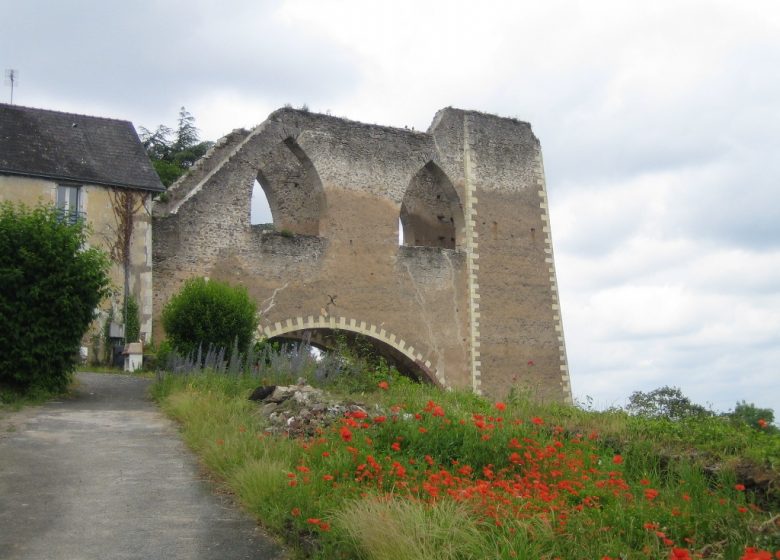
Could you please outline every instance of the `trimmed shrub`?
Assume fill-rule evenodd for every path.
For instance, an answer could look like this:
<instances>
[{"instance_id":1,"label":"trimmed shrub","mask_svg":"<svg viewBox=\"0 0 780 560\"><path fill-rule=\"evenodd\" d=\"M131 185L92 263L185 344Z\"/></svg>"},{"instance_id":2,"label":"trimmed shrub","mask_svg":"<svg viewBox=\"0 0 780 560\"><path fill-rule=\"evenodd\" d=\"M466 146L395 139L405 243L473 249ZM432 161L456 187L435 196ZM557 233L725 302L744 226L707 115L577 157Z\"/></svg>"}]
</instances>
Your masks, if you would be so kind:
<instances>
[{"instance_id":1,"label":"trimmed shrub","mask_svg":"<svg viewBox=\"0 0 780 560\"><path fill-rule=\"evenodd\" d=\"M128 297L124 309L126 309L127 316L125 319L125 338L126 342L135 342L139 340L140 334L140 316L138 303L132 295L128 295Z\"/></svg>"},{"instance_id":2,"label":"trimmed shrub","mask_svg":"<svg viewBox=\"0 0 780 560\"><path fill-rule=\"evenodd\" d=\"M197 351L200 345L205 353L209 346L230 350L237 340L239 351L245 352L252 340L257 323L255 302L250 299L245 288L232 286L218 281L196 278L187 281L181 291L168 302L162 312L163 326L172 345L180 353L186 355Z\"/></svg>"},{"instance_id":3,"label":"trimmed shrub","mask_svg":"<svg viewBox=\"0 0 780 560\"><path fill-rule=\"evenodd\" d=\"M19 204L3 203L0 207L0 349L0 383L25 390L61 391L67 386L75 366L81 339L94 317L94 310L108 293L109 281L108 276L109 260L103 252L95 248L86 248L87 230L83 222L68 223L54 207L39 206L31 209Z\"/></svg>"}]
</instances>

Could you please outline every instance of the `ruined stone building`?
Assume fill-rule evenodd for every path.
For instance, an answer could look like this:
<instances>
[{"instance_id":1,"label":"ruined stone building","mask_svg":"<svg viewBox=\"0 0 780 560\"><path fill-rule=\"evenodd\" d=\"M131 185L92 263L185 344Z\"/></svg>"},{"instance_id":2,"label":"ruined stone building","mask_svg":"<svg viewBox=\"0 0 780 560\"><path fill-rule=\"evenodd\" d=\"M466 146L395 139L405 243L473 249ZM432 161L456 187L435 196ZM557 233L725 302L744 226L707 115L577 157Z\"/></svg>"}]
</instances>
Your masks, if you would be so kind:
<instances>
[{"instance_id":1,"label":"ruined stone building","mask_svg":"<svg viewBox=\"0 0 780 560\"><path fill-rule=\"evenodd\" d=\"M512 388L527 389L543 399L570 402L571 397L554 265L541 151L528 123L475 112L449 108L438 111L427 133L361 123L293 109L280 109L252 130L235 130L224 138L153 208L155 315L188 277L203 276L245 286L259 305L262 335L295 339L309 333L322 342L333 332L363 334L404 370L444 387L469 388L494 398L504 397ZM250 197L255 179L263 186L273 215L274 228L250 224ZM404 243L399 246L399 223Z\"/></svg>"}]
</instances>

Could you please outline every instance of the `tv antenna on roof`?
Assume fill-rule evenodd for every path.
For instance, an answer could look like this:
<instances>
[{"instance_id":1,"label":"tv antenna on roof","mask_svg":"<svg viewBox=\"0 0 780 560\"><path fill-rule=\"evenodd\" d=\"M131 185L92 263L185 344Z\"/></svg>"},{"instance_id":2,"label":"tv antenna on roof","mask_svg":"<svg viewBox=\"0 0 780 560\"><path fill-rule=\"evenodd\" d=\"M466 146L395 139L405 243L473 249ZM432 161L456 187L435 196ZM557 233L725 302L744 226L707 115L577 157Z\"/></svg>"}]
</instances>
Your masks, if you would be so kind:
<instances>
[{"instance_id":1,"label":"tv antenna on roof","mask_svg":"<svg viewBox=\"0 0 780 560\"><path fill-rule=\"evenodd\" d=\"M18 82L19 76L19 71L14 69L5 69L6 85L10 85L11 91L10 104L13 105L13 98L14 88Z\"/></svg>"}]
</instances>

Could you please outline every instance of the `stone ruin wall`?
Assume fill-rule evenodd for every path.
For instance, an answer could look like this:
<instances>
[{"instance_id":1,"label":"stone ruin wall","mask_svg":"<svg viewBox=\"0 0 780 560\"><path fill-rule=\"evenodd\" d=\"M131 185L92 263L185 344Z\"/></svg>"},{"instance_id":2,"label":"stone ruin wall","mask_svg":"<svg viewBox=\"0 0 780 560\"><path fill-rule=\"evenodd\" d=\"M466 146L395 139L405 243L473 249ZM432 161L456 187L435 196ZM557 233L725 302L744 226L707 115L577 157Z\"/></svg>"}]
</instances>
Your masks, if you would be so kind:
<instances>
[{"instance_id":1,"label":"stone ruin wall","mask_svg":"<svg viewBox=\"0 0 780 560\"><path fill-rule=\"evenodd\" d=\"M571 397L555 276L540 147L528 123L450 108L439 111L427 133L360 123L292 109L280 109L253 130L236 130L221 140L189 174L169 189L168 200L154 206L154 308L157 314L188 277L203 276L245 286L258 303L262 334L269 337L338 330L366 335L398 359L441 387L469 388L494 398L502 398L513 388L528 388L543 399L571 402ZM274 231L250 223L250 199L255 178L262 184L274 217ZM404 247L398 244L399 216L404 230ZM156 320L156 339L162 334L160 320Z\"/></svg>"}]
</instances>

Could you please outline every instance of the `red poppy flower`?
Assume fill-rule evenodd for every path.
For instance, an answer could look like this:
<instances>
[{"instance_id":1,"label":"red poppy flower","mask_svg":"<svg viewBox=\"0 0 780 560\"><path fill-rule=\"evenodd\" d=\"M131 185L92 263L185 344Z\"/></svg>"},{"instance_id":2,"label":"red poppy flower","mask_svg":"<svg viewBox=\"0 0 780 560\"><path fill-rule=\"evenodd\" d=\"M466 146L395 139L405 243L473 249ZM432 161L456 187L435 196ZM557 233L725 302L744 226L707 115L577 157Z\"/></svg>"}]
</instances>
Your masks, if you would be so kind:
<instances>
[{"instance_id":1,"label":"red poppy flower","mask_svg":"<svg viewBox=\"0 0 780 560\"><path fill-rule=\"evenodd\" d=\"M738 491L745 491L745 485L741 484L735 484L734 488Z\"/></svg>"},{"instance_id":2,"label":"red poppy flower","mask_svg":"<svg viewBox=\"0 0 780 560\"><path fill-rule=\"evenodd\" d=\"M506 408L506 404L502 402L499 402L495 403L495 408L499 411L504 411Z\"/></svg>"},{"instance_id":3,"label":"red poppy flower","mask_svg":"<svg viewBox=\"0 0 780 560\"><path fill-rule=\"evenodd\" d=\"M378 388L382 389L383 390L387 390L389 389L389 385L388 382L384 381L382 381L378 383Z\"/></svg>"},{"instance_id":4,"label":"red poppy flower","mask_svg":"<svg viewBox=\"0 0 780 560\"><path fill-rule=\"evenodd\" d=\"M612 461L613 463L618 465L623 463L623 459L621 455L617 454L613 457Z\"/></svg>"}]
</instances>

